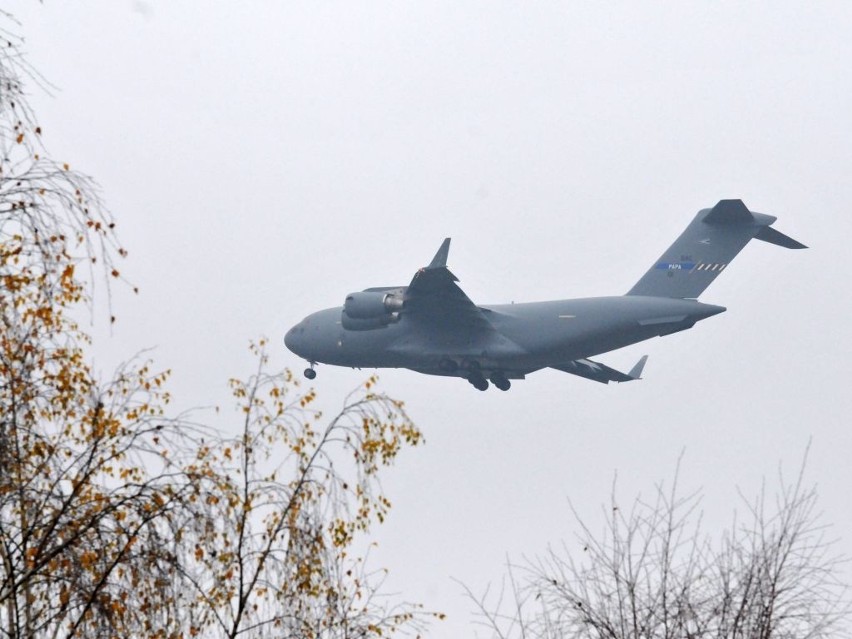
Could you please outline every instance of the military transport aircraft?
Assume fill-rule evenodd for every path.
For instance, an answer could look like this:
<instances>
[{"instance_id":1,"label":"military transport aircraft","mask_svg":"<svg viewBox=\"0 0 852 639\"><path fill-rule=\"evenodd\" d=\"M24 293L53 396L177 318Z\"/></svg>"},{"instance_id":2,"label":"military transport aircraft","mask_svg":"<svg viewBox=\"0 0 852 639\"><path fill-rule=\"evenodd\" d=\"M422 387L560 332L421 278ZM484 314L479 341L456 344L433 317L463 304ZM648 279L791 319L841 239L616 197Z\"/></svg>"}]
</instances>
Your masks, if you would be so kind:
<instances>
[{"instance_id":1,"label":"military transport aircraft","mask_svg":"<svg viewBox=\"0 0 852 639\"><path fill-rule=\"evenodd\" d=\"M509 390L512 381L544 368L552 368L603 383L639 380L647 355L626 374L586 358L642 341L691 328L696 322L725 311L725 307L701 303L696 299L752 238L793 249L807 247L770 227L776 217L750 212L741 200L722 200L712 208L701 210L681 235L625 295L527 303L476 306L456 284L458 280L447 268L450 239L445 239L429 265L417 271L408 286L370 288L346 296L343 306L312 313L285 334L285 345L310 363L304 374L313 380L317 363L362 368L407 368L421 373L464 378L479 390L487 390L490 382L500 390Z\"/></svg>"}]
</instances>

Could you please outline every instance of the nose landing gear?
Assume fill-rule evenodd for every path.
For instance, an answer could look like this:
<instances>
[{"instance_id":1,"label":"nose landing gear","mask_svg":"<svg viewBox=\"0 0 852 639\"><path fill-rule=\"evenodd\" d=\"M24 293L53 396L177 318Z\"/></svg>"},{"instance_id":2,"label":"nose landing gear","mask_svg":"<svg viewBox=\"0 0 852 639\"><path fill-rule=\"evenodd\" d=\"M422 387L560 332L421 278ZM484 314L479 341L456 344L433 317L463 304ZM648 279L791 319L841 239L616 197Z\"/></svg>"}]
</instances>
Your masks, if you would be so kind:
<instances>
[{"instance_id":1,"label":"nose landing gear","mask_svg":"<svg viewBox=\"0 0 852 639\"><path fill-rule=\"evenodd\" d=\"M307 379L312 380L316 377L316 372L313 367L314 365L312 362L310 367L305 369L303 374Z\"/></svg>"}]
</instances>

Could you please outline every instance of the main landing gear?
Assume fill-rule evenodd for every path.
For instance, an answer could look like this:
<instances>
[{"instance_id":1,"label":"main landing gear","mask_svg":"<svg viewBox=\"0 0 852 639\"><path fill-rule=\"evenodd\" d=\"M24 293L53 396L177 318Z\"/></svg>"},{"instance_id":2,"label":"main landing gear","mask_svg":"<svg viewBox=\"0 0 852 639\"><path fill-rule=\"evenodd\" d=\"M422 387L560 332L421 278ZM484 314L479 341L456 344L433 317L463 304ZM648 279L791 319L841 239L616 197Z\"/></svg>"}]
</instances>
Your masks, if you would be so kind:
<instances>
[{"instance_id":1,"label":"main landing gear","mask_svg":"<svg viewBox=\"0 0 852 639\"><path fill-rule=\"evenodd\" d=\"M496 387L502 391L507 391L511 387L511 383L503 372L499 371L494 371L487 377L483 372L478 361L465 361L462 366L466 373L466 378L477 390L484 391L488 389L489 385L489 380ZM452 360L447 359L441 362L441 369L447 372L454 372L459 366Z\"/></svg>"},{"instance_id":2,"label":"main landing gear","mask_svg":"<svg viewBox=\"0 0 852 639\"><path fill-rule=\"evenodd\" d=\"M473 371L468 375L467 379L477 390L484 391L488 389L489 385L489 380L479 371ZM506 391L510 389L512 383L501 373L493 373L490 378L491 383L501 391Z\"/></svg>"},{"instance_id":3,"label":"main landing gear","mask_svg":"<svg viewBox=\"0 0 852 639\"><path fill-rule=\"evenodd\" d=\"M496 373L491 376L491 381L500 391L505 391L509 390L511 386L511 382L506 378L504 374L500 373Z\"/></svg>"}]
</instances>

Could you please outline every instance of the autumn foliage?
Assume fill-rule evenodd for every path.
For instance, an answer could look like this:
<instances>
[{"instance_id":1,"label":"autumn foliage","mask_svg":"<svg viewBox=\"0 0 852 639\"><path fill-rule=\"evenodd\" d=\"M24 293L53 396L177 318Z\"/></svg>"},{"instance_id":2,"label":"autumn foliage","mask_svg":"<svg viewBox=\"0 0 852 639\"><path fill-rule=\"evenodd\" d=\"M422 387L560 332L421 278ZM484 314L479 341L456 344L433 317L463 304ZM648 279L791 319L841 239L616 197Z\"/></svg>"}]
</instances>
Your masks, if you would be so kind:
<instances>
[{"instance_id":1,"label":"autumn foliage","mask_svg":"<svg viewBox=\"0 0 852 639\"><path fill-rule=\"evenodd\" d=\"M374 378L348 398L338 416L327 420L314 407L315 393L301 388L288 371L270 373L265 340L252 344L258 367L248 380L231 379L236 419L234 432L225 436L197 422L169 417L168 372L147 361L129 361L106 382L96 380L85 352L91 341L72 318L87 304L94 280L122 281L116 263L126 255L115 236L115 224L98 197L92 181L66 164L49 159L42 145L42 133L27 103L23 82L35 77L23 60L20 40L0 31L0 391L0 634L9 637L376 637L419 626L418 608L392 604L378 595L376 577L353 550L356 538L385 517L391 505L380 489L379 474L406 445L417 445L422 437L398 402L373 391Z\"/></svg>"}]
</instances>

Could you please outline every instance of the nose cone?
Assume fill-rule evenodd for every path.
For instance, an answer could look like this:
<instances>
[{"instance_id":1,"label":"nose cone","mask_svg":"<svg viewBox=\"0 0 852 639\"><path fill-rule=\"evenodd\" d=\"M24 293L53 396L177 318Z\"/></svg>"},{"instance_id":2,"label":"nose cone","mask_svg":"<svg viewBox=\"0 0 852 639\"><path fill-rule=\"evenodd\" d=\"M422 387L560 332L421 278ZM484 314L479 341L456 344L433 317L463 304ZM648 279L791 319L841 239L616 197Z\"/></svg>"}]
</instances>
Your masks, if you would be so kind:
<instances>
[{"instance_id":1,"label":"nose cone","mask_svg":"<svg viewBox=\"0 0 852 639\"><path fill-rule=\"evenodd\" d=\"M300 341L299 336L303 329L300 325L296 325L287 332L284 337L284 342L286 347L295 354L300 355L299 348Z\"/></svg>"},{"instance_id":2,"label":"nose cone","mask_svg":"<svg viewBox=\"0 0 852 639\"><path fill-rule=\"evenodd\" d=\"M340 347L340 317L341 309L337 307L320 311L310 314L286 333L284 339L286 347L296 355L313 363L334 363L332 359Z\"/></svg>"}]
</instances>

